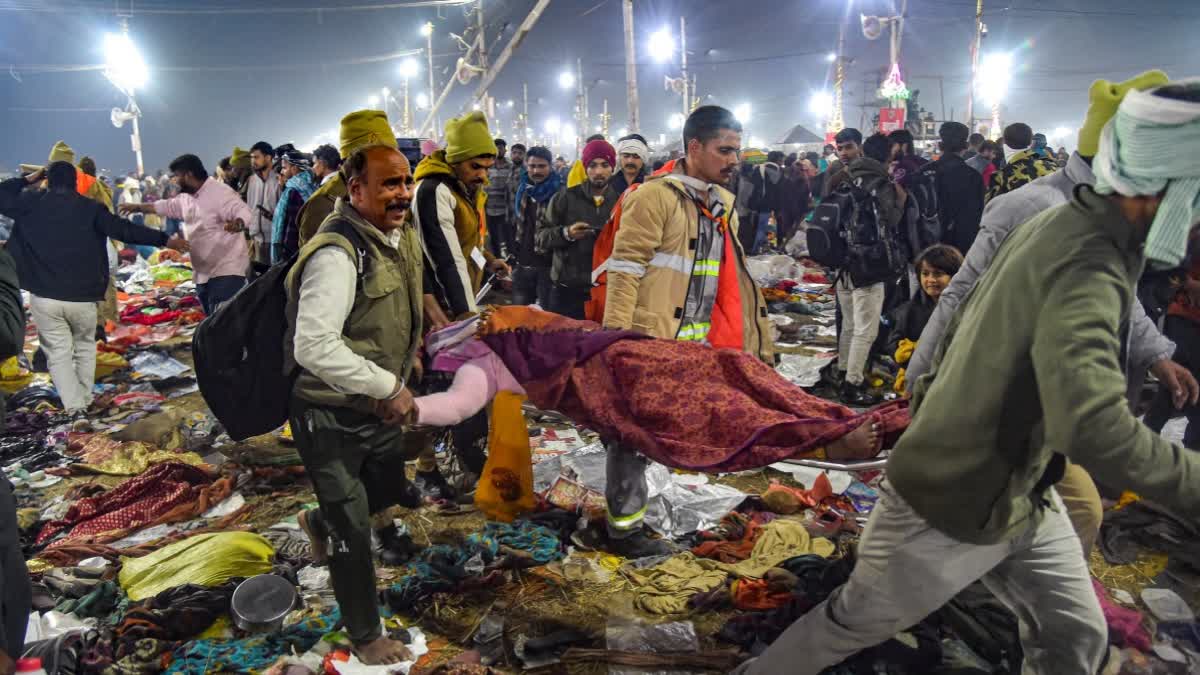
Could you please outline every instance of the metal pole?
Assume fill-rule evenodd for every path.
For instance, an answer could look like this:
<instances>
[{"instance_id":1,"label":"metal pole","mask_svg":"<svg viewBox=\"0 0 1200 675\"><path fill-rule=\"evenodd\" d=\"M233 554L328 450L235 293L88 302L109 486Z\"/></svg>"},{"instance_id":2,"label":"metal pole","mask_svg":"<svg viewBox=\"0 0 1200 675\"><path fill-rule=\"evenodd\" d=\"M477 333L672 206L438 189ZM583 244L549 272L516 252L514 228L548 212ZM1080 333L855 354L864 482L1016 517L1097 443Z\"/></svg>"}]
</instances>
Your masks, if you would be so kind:
<instances>
[{"instance_id":1,"label":"metal pole","mask_svg":"<svg viewBox=\"0 0 1200 675\"><path fill-rule=\"evenodd\" d=\"M409 79L407 76L403 78L403 124L406 134L411 133L412 125L412 119L410 113L410 100L409 96L410 92Z\"/></svg>"},{"instance_id":2,"label":"metal pole","mask_svg":"<svg viewBox=\"0 0 1200 675\"><path fill-rule=\"evenodd\" d=\"M442 105L453 87L458 76L452 76L437 99L433 103L430 111L426 119L418 129L416 134L418 137L425 133L429 128ZM469 61L471 56L480 44L477 38L471 45L464 57L464 61Z\"/></svg>"},{"instance_id":3,"label":"metal pole","mask_svg":"<svg viewBox=\"0 0 1200 675\"><path fill-rule=\"evenodd\" d=\"M499 56L494 64L483 77L481 82L474 95L474 100L479 100L486 95L487 90L510 59L516 48L518 48L552 0L538 0L537 4L532 8L511 39ZM477 43L482 46L481 40Z\"/></svg>"},{"instance_id":4,"label":"metal pole","mask_svg":"<svg viewBox=\"0 0 1200 675\"><path fill-rule=\"evenodd\" d=\"M685 120L690 113L690 102L689 87L690 83L687 68L686 20L684 16L680 16L680 32L682 96L683 102L683 115Z\"/></svg>"},{"instance_id":5,"label":"metal pole","mask_svg":"<svg viewBox=\"0 0 1200 675\"><path fill-rule=\"evenodd\" d=\"M521 130L521 136L525 139L526 145L531 144L532 140L530 136L531 126L529 116L528 93L528 87L527 83L523 83L522 87L523 95L523 112L522 116L523 126Z\"/></svg>"},{"instance_id":6,"label":"metal pole","mask_svg":"<svg viewBox=\"0 0 1200 675\"><path fill-rule=\"evenodd\" d=\"M476 12L477 18L477 25L479 45L479 66L487 73L488 67L487 48L485 28L483 8L483 0L477 0ZM481 100L482 106L489 120L494 119L495 114L493 98L487 94L486 87L482 93Z\"/></svg>"},{"instance_id":7,"label":"metal pole","mask_svg":"<svg viewBox=\"0 0 1200 675\"><path fill-rule=\"evenodd\" d=\"M427 36L427 53L428 75L429 96L432 97L435 90L435 80L433 60L432 43L433 32L431 23L429 33ZM440 125L435 118L433 128L431 132L432 139L437 141Z\"/></svg>"},{"instance_id":8,"label":"metal pole","mask_svg":"<svg viewBox=\"0 0 1200 675\"><path fill-rule=\"evenodd\" d=\"M944 93L944 77L939 75L938 77L939 85L939 95L941 103L941 114L942 121L947 121L946 111Z\"/></svg>"},{"instance_id":9,"label":"metal pole","mask_svg":"<svg viewBox=\"0 0 1200 675\"><path fill-rule=\"evenodd\" d=\"M975 35L971 47L971 76L967 104L967 126L974 130L973 108L979 62L979 55L982 39L982 30L983 4L982 0L976 0Z\"/></svg>"},{"instance_id":10,"label":"metal pole","mask_svg":"<svg viewBox=\"0 0 1200 675\"><path fill-rule=\"evenodd\" d=\"M828 133L836 133L844 128L843 108L845 76L845 58L844 54L846 25L849 20L849 5L847 5L846 14L839 30L837 49L834 88L834 108L833 115L827 128Z\"/></svg>"},{"instance_id":11,"label":"metal pole","mask_svg":"<svg viewBox=\"0 0 1200 675\"><path fill-rule=\"evenodd\" d=\"M633 11L632 0L623 0L623 16L625 39L625 52L628 111L628 129L630 133L639 133L639 110L636 65L636 55L633 34Z\"/></svg>"},{"instance_id":12,"label":"metal pole","mask_svg":"<svg viewBox=\"0 0 1200 675\"><path fill-rule=\"evenodd\" d=\"M609 123L608 102L606 98L603 100L602 117L601 115L602 126L602 133L607 137L609 133Z\"/></svg>"},{"instance_id":13,"label":"metal pole","mask_svg":"<svg viewBox=\"0 0 1200 675\"><path fill-rule=\"evenodd\" d=\"M135 115L132 118L132 134L131 139L136 158L137 172L139 178L144 177L144 169L142 148L138 118L140 115L140 111L137 107L131 95L130 97L131 109L135 111Z\"/></svg>"}]
</instances>

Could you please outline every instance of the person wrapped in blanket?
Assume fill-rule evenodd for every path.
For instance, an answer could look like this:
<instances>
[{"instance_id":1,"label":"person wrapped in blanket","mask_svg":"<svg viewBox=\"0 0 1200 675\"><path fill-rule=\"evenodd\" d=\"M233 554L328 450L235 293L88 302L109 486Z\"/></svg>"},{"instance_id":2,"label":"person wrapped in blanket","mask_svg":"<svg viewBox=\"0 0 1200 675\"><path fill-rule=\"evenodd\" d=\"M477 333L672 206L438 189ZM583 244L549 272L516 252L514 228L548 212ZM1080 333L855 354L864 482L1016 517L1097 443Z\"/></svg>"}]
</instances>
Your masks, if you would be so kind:
<instances>
[{"instance_id":1,"label":"person wrapped in blanket","mask_svg":"<svg viewBox=\"0 0 1200 675\"><path fill-rule=\"evenodd\" d=\"M908 423L907 402L896 401L864 413L808 394L751 355L736 349L716 349L696 343L652 338L632 331L603 329L596 323L571 319L530 306L489 307L484 313L431 334L426 342L433 369L456 373L449 391L415 398L408 418L418 425L451 426L481 410L500 390L523 394L540 409L559 411L576 423L628 444L648 458L674 468L711 472L730 472L765 466L787 458L805 457L847 460L871 458L896 439Z\"/></svg>"},{"instance_id":2,"label":"person wrapped in blanket","mask_svg":"<svg viewBox=\"0 0 1200 675\"><path fill-rule=\"evenodd\" d=\"M914 265L921 290L909 301L894 310L892 328L888 340L888 352L893 354L896 363L900 368L895 381L894 390L902 395L906 393L906 367L916 349L917 343L937 304L939 297L963 264L964 256L957 248L944 244L937 244L929 247L920 253Z\"/></svg>"}]
</instances>

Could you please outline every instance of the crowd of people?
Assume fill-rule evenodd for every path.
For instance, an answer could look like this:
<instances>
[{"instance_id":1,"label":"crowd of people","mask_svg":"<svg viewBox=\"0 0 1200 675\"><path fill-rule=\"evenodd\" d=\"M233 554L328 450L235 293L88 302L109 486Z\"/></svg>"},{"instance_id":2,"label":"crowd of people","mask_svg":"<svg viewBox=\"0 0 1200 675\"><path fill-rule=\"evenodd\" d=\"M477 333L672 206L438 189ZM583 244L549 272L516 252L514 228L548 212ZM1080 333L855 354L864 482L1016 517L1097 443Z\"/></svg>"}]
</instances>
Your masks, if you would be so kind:
<instances>
[{"instance_id":1,"label":"crowd of people","mask_svg":"<svg viewBox=\"0 0 1200 675\"><path fill-rule=\"evenodd\" d=\"M407 559L418 548L405 532L371 517L388 507L457 496L434 457L428 426L451 426L460 463L478 477L486 461L487 402L505 391L554 408L601 434L607 455L607 523L590 533L590 545L631 559L668 554L676 547L646 531L649 460L685 469L756 466L807 452L832 460L869 457L891 446L881 497L863 534L850 581L805 615L740 673L816 673L920 620L979 578L1019 616L1027 672L1091 675L1105 657L1106 629L1085 562L1100 528L1097 484L1134 490L1194 518L1200 514L1200 426L1189 424L1183 449L1156 433L1177 410L1196 421L1200 268L1188 256L1193 226L1200 225L1200 176L1190 151L1200 136L1200 88L1154 71L1124 83L1097 83L1075 153L1055 152L1027 124L1012 123L992 142L959 122L942 123L933 152L921 151L909 130L870 134L842 128L820 154L743 149L741 123L724 107L699 106L682 125L683 154L656 165L644 136L590 137L573 163L545 148L495 139L482 112L448 121L442 144L417 157L402 152L384 112L364 109L341 119L339 146L323 145L310 153L260 140L219 160L212 176L199 156L184 153L169 164L170 180L126 179L116 200L86 157L77 165L67 144L56 145L46 166L0 184L0 213L16 222L0 261L0 296L12 285L10 268L24 291L54 385L68 411L86 417L93 390L98 309L111 291L109 241L189 252L203 312L236 311L241 289L279 276L288 299L285 365L294 376L289 425L320 504L298 515L316 560L327 564L347 632L364 664L396 663L406 650L380 630L372 537L390 565ZM787 251L810 256L830 270L838 312L837 362L822 374L844 407L798 393L779 401L768 302L746 263L752 255ZM1136 418L1127 398L1151 371L1163 388L1144 425ZM482 290L503 279L511 285L512 304L541 310L486 309ZM891 393L872 383L871 369L901 367ZM711 438L707 456L688 450L698 429ZM404 462L416 459L416 480L407 480Z\"/></svg>"}]
</instances>

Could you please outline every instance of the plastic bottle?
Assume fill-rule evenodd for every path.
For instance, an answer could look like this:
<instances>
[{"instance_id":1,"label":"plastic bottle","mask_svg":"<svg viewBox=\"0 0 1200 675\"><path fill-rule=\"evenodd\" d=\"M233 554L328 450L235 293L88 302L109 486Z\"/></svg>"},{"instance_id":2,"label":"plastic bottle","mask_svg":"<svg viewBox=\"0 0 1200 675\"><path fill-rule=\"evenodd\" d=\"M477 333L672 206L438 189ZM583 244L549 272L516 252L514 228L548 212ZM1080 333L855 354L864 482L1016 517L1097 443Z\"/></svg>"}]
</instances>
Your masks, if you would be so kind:
<instances>
[{"instance_id":1,"label":"plastic bottle","mask_svg":"<svg viewBox=\"0 0 1200 675\"><path fill-rule=\"evenodd\" d=\"M18 660L17 659L15 672L30 675L46 675L46 671L43 668L41 658L23 658Z\"/></svg>"}]
</instances>

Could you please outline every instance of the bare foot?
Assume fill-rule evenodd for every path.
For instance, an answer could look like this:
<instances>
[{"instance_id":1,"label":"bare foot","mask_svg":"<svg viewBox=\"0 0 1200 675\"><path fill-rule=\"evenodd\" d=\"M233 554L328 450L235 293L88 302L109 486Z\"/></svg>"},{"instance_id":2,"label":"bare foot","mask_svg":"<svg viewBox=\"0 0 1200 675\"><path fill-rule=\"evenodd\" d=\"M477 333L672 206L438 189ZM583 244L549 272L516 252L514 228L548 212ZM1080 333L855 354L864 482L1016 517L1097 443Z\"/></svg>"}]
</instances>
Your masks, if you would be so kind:
<instances>
[{"instance_id":1,"label":"bare foot","mask_svg":"<svg viewBox=\"0 0 1200 675\"><path fill-rule=\"evenodd\" d=\"M401 642L382 636L371 642L355 648L355 652L361 662L365 665L390 665L399 663L404 661L411 660L412 656L408 648Z\"/></svg>"},{"instance_id":2,"label":"bare foot","mask_svg":"<svg viewBox=\"0 0 1200 675\"><path fill-rule=\"evenodd\" d=\"M881 449L881 435L880 426L876 418L872 417L857 428L827 446L827 457L832 460L859 460L868 459L878 454Z\"/></svg>"},{"instance_id":3,"label":"bare foot","mask_svg":"<svg viewBox=\"0 0 1200 675\"><path fill-rule=\"evenodd\" d=\"M310 556L312 557L314 564L323 565L327 563L328 559L328 539L320 533L316 533L312 524L309 519L310 513L309 509L299 513L297 518L297 522L309 539L310 543Z\"/></svg>"}]
</instances>

